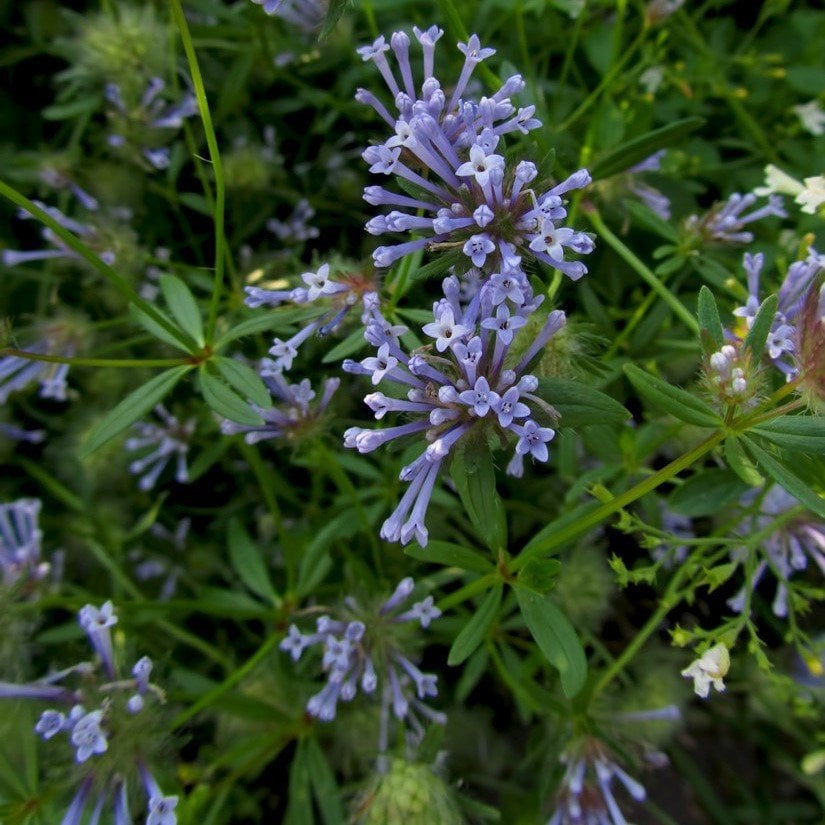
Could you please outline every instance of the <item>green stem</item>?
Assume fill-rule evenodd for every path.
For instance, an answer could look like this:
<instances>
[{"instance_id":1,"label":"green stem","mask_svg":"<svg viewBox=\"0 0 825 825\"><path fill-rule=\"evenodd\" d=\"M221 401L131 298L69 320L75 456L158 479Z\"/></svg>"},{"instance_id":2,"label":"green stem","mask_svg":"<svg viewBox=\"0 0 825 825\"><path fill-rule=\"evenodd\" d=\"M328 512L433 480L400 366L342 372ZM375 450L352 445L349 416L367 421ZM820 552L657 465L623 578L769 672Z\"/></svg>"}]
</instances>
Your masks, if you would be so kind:
<instances>
[{"instance_id":1,"label":"green stem","mask_svg":"<svg viewBox=\"0 0 825 825\"><path fill-rule=\"evenodd\" d=\"M167 359L111 359L72 357L42 354L30 352L13 348L0 349L0 357L10 356L27 360L66 364L76 367L168 367L190 363L189 359L185 358Z\"/></svg>"},{"instance_id":2,"label":"green stem","mask_svg":"<svg viewBox=\"0 0 825 825\"><path fill-rule=\"evenodd\" d=\"M693 464L717 445L722 442L726 435L725 430L718 430L692 449L637 484L568 525L560 528L558 532L543 541L528 547L509 565L512 572L518 570L530 559L543 555L554 549L562 546L569 541L599 524L605 519L619 510L647 494Z\"/></svg>"},{"instance_id":3,"label":"green stem","mask_svg":"<svg viewBox=\"0 0 825 825\"><path fill-rule=\"evenodd\" d=\"M610 665L591 689L588 696L588 703L604 689L625 667L629 661L633 658L653 633L657 631L665 617L678 603L680 599L675 595L687 567L681 567L673 576L656 610L641 629L636 633L632 641Z\"/></svg>"},{"instance_id":4,"label":"green stem","mask_svg":"<svg viewBox=\"0 0 825 825\"><path fill-rule=\"evenodd\" d=\"M695 317L638 257L606 226L597 210L593 208L586 212L591 223L598 234L662 299L694 334L698 336L699 326Z\"/></svg>"},{"instance_id":5,"label":"green stem","mask_svg":"<svg viewBox=\"0 0 825 825\"><path fill-rule=\"evenodd\" d=\"M444 612L469 599L476 595L484 592L501 579L497 571L484 575L467 584L455 592L441 599L438 604L439 609Z\"/></svg>"},{"instance_id":6,"label":"green stem","mask_svg":"<svg viewBox=\"0 0 825 825\"><path fill-rule=\"evenodd\" d=\"M128 301L134 305L180 343L186 351L196 352L199 348L193 339L173 324L150 303L141 297L127 281L117 271L107 264L94 252L44 210L15 189L4 182L0 180L0 195L27 212L44 225L68 247L92 266Z\"/></svg>"},{"instance_id":7,"label":"green stem","mask_svg":"<svg viewBox=\"0 0 825 825\"><path fill-rule=\"evenodd\" d=\"M215 186L215 206L214 210L215 244L214 279L206 331L206 343L212 345L222 291L225 260L225 183L221 158L201 72L188 26L180 0L172 0L172 12L177 24L191 73L193 85L199 108L214 174Z\"/></svg>"},{"instance_id":8,"label":"green stem","mask_svg":"<svg viewBox=\"0 0 825 825\"><path fill-rule=\"evenodd\" d=\"M171 726L173 730L180 728L206 708L213 704L247 675L261 662L265 659L281 639L278 635L272 634L267 638L254 655L247 660L242 666L236 669L222 682L214 688L206 693L198 700L188 708L180 713L173 721Z\"/></svg>"},{"instance_id":9,"label":"green stem","mask_svg":"<svg viewBox=\"0 0 825 825\"><path fill-rule=\"evenodd\" d=\"M553 129L558 133L569 131L570 127L597 101L603 91L611 85L614 80L625 68L628 63L635 57L635 53L643 41L647 30L643 28L639 33L618 62L614 64L604 76L598 85L575 111L562 123Z\"/></svg>"}]
</instances>

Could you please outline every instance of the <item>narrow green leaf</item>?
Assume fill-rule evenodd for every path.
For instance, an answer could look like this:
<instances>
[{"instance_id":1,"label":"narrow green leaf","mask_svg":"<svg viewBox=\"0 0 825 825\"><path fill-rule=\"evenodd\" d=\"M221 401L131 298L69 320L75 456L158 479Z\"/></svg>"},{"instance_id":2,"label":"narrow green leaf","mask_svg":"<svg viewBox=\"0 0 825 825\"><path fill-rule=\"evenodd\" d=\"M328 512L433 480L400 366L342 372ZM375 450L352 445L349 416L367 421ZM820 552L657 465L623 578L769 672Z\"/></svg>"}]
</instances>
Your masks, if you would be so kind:
<instances>
[{"instance_id":1,"label":"narrow green leaf","mask_svg":"<svg viewBox=\"0 0 825 825\"><path fill-rule=\"evenodd\" d=\"M750 349L758 363L765 351L765 345L776 315L778 304L778 299L777 295L770 295L762 304L744 341L744 348Z\"/></svg>"},{"instance_id":2,"label":"narrow green leaf","mask_svg":"<svg viewBox=\"0 0 825 825\"><path fill-rule=\"evenodd\" d=\"M671 224L664 220L652 210L644 204L638 201L629 198L624 201L625 207L640 225L658 235L665 240L669 241L673 244L678 244L680 239L677 230ZM657 274L660 274L657 269Z\"/></svg>"},{"instance_id":3,"label":"narrow green leaf","mask_svg":"<svg viewBox=\"0 0 825 825\"><path fill-rule=\"evenodd\" d=\"M639 393L656 406L662 408L678 419L687 423L705 427L717 427L723 424L722 420L712 408L696 396L672 385L663 380L650 375L633 364L624 364L624 370L628 378Z\"/></svg>"},{"instance_id":4,"label":"narrow green leaf","mask_svg":"<svg viewBox=\"0 0 825 825\"><path fill-rule=\"evenodd\" d=\"M220 356L212 359L218 370L225 380L240 393L242 397L253 401L257 406L266 409L272 406L273 400L264 383L255 371L244 363L231 358Z\"/></svg>"},{"instance_id":5,"label":"narrow green leaf","mask_svg":"<svg viewBox=\"0 0 825 825\"><path fill-rule=\"evenodd\" d=\"M330 0L322 29L319 36L319 40L326 38L334 29L346 10L351 4L351 0Z\"/></svg>"},{"instance_id":6,"label":"narrow green leaf","mask_svg":"<svg viewBox=\"0 0 825 825\"><path fill-rule=\"evenodd\" d=\"M574 380L559 378L544 378L539 380L539 386L536 394L558 411L561 417L558 423L561 427L578 427L595 424L620 425L630 417L630 413L618 402L609 396L591 387Z\"/></svg>"},{"instance_id":7,"label":"narrow green leaf","mask_svg":"<svg viewBox=\"0 0 825 825\"><path fill-rule=\"evenodd\" d=\"M688 117L658 128L624 142L591 165L590 171L594 180L601 180L629 169L661 149L674 144L703 125L706 121L700 117Z\"/></svg>"},{"instance_id":8,"label":"narrow green leaf","mask_svg":"<svg viewBox=\"0 0 825 825\"><path fill-rule=\"evenodd\" d=\"M498 584L491 589L455 639L450 649L447 662L451 666L459 665L472 655L483 641L492 623L498 614L503 594L503 584Z\"/></svg>"},{"instance_id":9,"label":"narrow green leaf","mask_svg":"<svg viewBox=\"0 0 825 825\"><path fill-rule=\"evenodd\" d=\"M231 329L222 335L215 343L215 349L220 350L233 341L241 338L272 330L280 332L288 331L298 318L306 318L307 314L305 309L287 309L267 313L243 320L233 325Z\"/></svg>"},{"instance_id":10,"label":"narrow green leaf","mask_svg":"<svg viewBox=\"0 0 825 825\"><path fill-rule=\"evenodd\" d=\"M287 809L284 818L284 825L314 825L314 815L311 792L311 777L306 752L306 740L300 739L298 743L290 768L288 791Z\"/></svg>"},{"instance_id":11,"label":"narrow green leaf","mask_svg":"<svg viewBox=\"0 0 825 825\"><path fill-rule=\"evenodd\" d=\"M725 459L730 469L734 471L739 478L751 487L758 487L764 483L764 479L754 464L746 454L738 437L731 435L724 440L724 451Z\"/></svg>"},{"instance_id":12,"label":"narrow green leaf","mask_svg":"<svg viewBox=\"0 0 825 825\"><path fill-rule=\"evenodd\" d=\"M707 286L703 285L700 290L698 300L698 318L701 332L706 332L716 351L724 345L724 333L718 309L714 295Z\"/></svg>"},{"instance_id":13,"label":"narrow green leaf","mask_svg":"<svg viewBox=\"0 0 825 825\"><path fill-rule=\"evenodd\" d=\"M783 415L749 430L750 434L757 434L770 441L784 448L802 452L820 454L825 453L825 417L802 415Z\"/></svg>"},{"instance_id":14,"label":"narrow green leaf","mask_svg":"<svg viewBox=\"0 0 825 825\"><path fill-rule=\"evenodd\" d=\"M247 402L238 395L219 379L209 373L205 364L199 372L200 385L203 396L209 407L223 417L241 424L252 426L260 425L264 423L262 418L250 408Z\"/></svg>"},{"instance_id":15,"label":"narrow green leaf","mask_svg":"<svg viewBox=\"0 0 825 825\"><path fill-rule=\"evenodd\" d=\"M315 799L323 821L324 825L343 825L345 818L340 792L333 772L315 738L306 740L306 762L312 784Z\"/></svg>"},{"instance_id":16,"label":"narrow green leaf","mask_svg":"<svg viewBox=\"0 0 825 825\"><path fill-rule=\"evenodd\" d=\"M162 326L133 304L129 306L129 313L135 321L154 337L188 354L192 354L193 348L184 344L172 335ZM156 311L168 324L173 325L173 321L164 313L156 307Z\"/></svg>"},{"instance_id":17,"label":"narrow green leaf","mask_svg":"<svg viewBox=\"0 0 825 825\"><path fill-rule=\"evenodd\" d=\"M584 650L575 630L566 617L547 595L541 595L530 589L516 586L515 591L523 618L534 639L545 657L559 672L563 693L569 698L576 696L584 686L587 674L587 664Z\"/></svg>"},{"instance_id":18,"label":"narrow green leaf","mask_svg":"<svg viewBox=\"0 0 825 825\"><path fill-rule=\"evenodd\" d=\"M162 400L192 367L187 364L163 372L132 392L92 428L80 454L82 458L89 455L136 421Z\"/></svg>"},{"instance_id":19,"label":"narrow green leaf","mask_svg":"<svg viewBox=\"0 0 825 825\"><path fill-rule=\"evenodd\" d=\"M668 505L674 512L691 517L697 517L711 515L738 500L748 487L733 470L712 468L697 472L669 496Z\"/></svg>"},{"instance_id":20,"label":"narrow green leaf","mask_svg":"<svg viewBox=\"0 0 825 825\"><path fill-rule=\"evenodd\" d=\"M166 303L173 316L183 330L191 336L199 346L203 346L204 342L203 328L200 311L197 303L187 285L179 277L165 273L160 275L160 286Z\"/></svg>"},{"instance_id":21,"label":"narrow green leaf","mask_svg":"<svg viewBox=\"0 0 825 825\"><path fill-rule=\"evenodd\" d=\"M825 518L825 497L819 495L807 484L787 469L766 451L747 436L743 436L742 440L746 443L748 449L761 469L809 510L822 518Z\"/></svg>"},{"instance_id":22,"label":"narrow green leaf","mask_svg":"<svg viewBox=\"0 0 825 825\"><path fill-rule=\"evenodd\" d=\"M479 537L494 551L505 548L507 540L506 522L503 505L496 489L495 474L491 454L486 444L481 442L468 442L463 449L457 450L451 464L451 475L466 511Z\"/></svg>"},{"instance_id":23,"label":"narrow green leaf","mask_svg":"<svg viewBox=\"0 0 825 825\"><path fill-rule=\"evenodd\" d=\"M252 540L238 519L232 518L229 523L228 534L228 546L230 560L234 569L243 583L255 594L265 599L274 605L279 602L279 598L271 582L269 575L258 548Z\"/></svg>"},{"instance_id":24,"label":"narrow green leaf","mask_svg":"<svg viewBox=\"0 0 825 825\"><path fill-rule=\"evenodd\" d=\"M429 541L426 547L422 548L415 545L411 545L404 548L405 554L421 561L440 564L450 567L458 567L462 569L483 574L489 573L493 568L492 563L478 552L464 547L460 545L442 541Z\"/></svg>"}]
</instances>

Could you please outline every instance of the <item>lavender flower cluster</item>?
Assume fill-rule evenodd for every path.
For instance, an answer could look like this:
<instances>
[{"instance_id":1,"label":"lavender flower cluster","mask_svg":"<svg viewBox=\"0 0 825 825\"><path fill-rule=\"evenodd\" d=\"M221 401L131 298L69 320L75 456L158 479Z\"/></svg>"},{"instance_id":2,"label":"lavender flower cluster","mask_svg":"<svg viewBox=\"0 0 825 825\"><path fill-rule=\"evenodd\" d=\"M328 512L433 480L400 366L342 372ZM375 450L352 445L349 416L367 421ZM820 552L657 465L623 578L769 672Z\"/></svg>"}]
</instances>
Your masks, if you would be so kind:
<instances>
[{"instance_id":1,"label":"lavender flower cluster","mask_svg":"<svg viewBox=\"0 0 825 825\"><path fill-rule=\"evenodd\" d=\"M344 445L365 454L394 439L423 432L428 445L416 460L401 470L400 478L410 484L395 512L382 524L381 537L407 544L415 537L421 546L427 545L426 511L439 471L457 443L480 426L504 436L509 432L517 437L514 455L507 468L508 474L521 477L525 455L542 462L548 461L548 444L555 432L535 421L536 409L553 418L555 412L536 394L538 379L526 371L530 363L565 322L564 312L552 311L517 361L510 357L516 335L543 301L533 296L529 283L517 269L505 274L497 274L463 299L459 279L454 275L443 280L443 298L434 304L434 322L424 325L423 332L435 341L435 353L425 350L407 355L398 339L404 328L392 325L382 316L376 301L372 301L364 338L377 349L376 355L357 362L346 360L343 366L347 372L369 376L374 386L385 380L406 389L406 398L395 398L376 391L364 399L379 421L389 412L408 413L414 420L402 425L374 431L354 426L345 432Z\"/></svg>"},{"instance_id":2,"label":"lavender flower cluster","mask_svg":"<svg viewBox=\"0 0 825 825\"><path fill-rule=\"evenodd\" d=\"M413 28L423 53L423 81L417 93L409 54L410 38L405 32L394 32L388 45L383 36L358 50L364 61L373 61L394 98L395 116L372 92L359 88L356 99L373 107L394 133L382 144L369 146L362 155L373 173L397 176L403 189L416 193L412 196L371 185L364 190L364 199L373 206L401 207L410 211L395 211L372 218L365 227L373 235L419 231L425 234L413 240L380 247L373 254L376 265L384 268L416 249L446 250L459 247L465 257L460 269L487 267L499 272L513 265L517 254L529 255L576 280L588 271L582 262L565 260L566 250L585 255L594 249L590 236L559 225L568 215L561 196L590 183L590 175L583 169L538 194L530 186L539 175L535 164L522 160L513 167L497 149L503 135L515 132L524 134L541 126L533 106L515 108L510 99L526 85L520 75L511 75L494 95L477 100L464 98L475 67L496 50L482 47L476 34L458 46L466 61L448 99L434 73L435 44L444 33L434 25L425 31ZM400 84L386 55L392 49L401 79Z\"/></svg>"},{"instance_id":3,"label":"lavender flower cluster","mask_svg":"<svg viewBox=\"0 0 825 825\"><path fill-rule=\"evenodd\" d=\"M359 687L364 694L378 695L380 706L379 753L386 751L389 737L389 712L410 727L414 736L420 738L424 732L419 716L443 725L445 716L427 706L424 700L437 695L437 676L421 672L404 651L404 625L417 624L424 628L441 615L431 595L403 610L414 590L414 579L407 577L400 582L390 597L373 610L365 610L354 597L348 597L345 601L347 620L338 620L325 615L316 620L316 633L304 634L293 623L279 647L289 653L294 661L298 661L306 649L317 646L322 649L322 668L327 674L327 685L309 699L306 712L325 722L335 718L339 701L350 702L356 697Z\"/></svg>"},{"instance_id":4,"label":"lavender flower cluster","mask_svg":"<svg viewBox=\"0 0 825 825\"><path fill-rule=\"evenodd\" d=\"M122 764L109 765L100 760L109 750L110 740L124 734L129 718L143 714L147 700L165 701L163 692L149 680L154 664L145 655L134 664L129 678L120 678L115 661L111 629L118 622L111 601L98 608L88 604L79 611L78 619L98 658L98 664L83 662L29 684L0 683L0 698L27 699L56 703L62 706L62 710L48 709L42 713L34 729L45 740L51 740L61 734L66 736L74 751L75 762L84 767L80 785L62 820L62 825L80 825L93 799L90 822L97 822L106 803L111 803L115 825L131 824L126 776L122 772L130 767ZM136 745L132 754L134 771L138 774L147 798L146 825L175 825L177 797L164 795L147 764L145 753ZM76 689L62 684L71 677L78 677L81 683ZM98 705L92 711L87 708L90 700ZM105 682L97 681L98 668Z\"/></svg>"}]
</instances>

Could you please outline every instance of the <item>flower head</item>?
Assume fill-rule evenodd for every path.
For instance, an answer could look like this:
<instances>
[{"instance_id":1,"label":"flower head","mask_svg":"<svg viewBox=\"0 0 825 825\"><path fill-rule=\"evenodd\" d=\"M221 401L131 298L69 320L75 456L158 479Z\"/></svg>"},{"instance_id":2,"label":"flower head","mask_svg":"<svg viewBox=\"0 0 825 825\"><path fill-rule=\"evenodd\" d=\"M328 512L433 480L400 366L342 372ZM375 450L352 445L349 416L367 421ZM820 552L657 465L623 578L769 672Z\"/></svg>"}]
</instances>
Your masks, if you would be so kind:
<instances>
[{"instance_id":1,"label":"flower head","mask_svg":"<svg viewBox=\"0 0 825 825\"><path fill-rule=\"evenodd\" d=\"M747 491L741 503L752 508L756 504L755 511L745 517L737 529L738 533L746 538L751 535L768 531L768 535L762 540L761 549L764 557L758 563L752 576L728 604L735 611L741 613L745 608L749 591L755 589L765 573L771 571L777 578L777 587L772 607L775 615L783 618L788 612L788 581L793 574L807 568L809 561L813 561L818 569L825 572L825 523L812 513L803 510L798 500L782 488L774 484L764 494L761 490ZM732 558L735 563L743 563L750 550L744 547L733 551ZM801 510L796 516L790 513L795 510Z\"/></svg>"},{"instance_id":2,"label":"flower head","mask_svg":"<svg viewBox=\"0 0 825 825\"><path fill-rule=\"evenodd\" d=\"M365 188L364 197L369 204L393 207L393 211L369 220L367 230L373 235L414 231L421 236L409 241L379 247L374 253L375 264L384 268L411 251L427 247L454 247L464 252L458 269L484 268L487 275L520 266L521 255L532 256L576 279L587 272L583 262L566 260L563 249L576 254L588 254L594 248L590 236L557 225L567 217L562 196L568 191L586 186L591 180L586 170L580 170L559 184L536 192L528 186L538 174L534 165L524 160L509 170L504 156L496 151L502 137L512 132L525 133L541 125L534 116L535 106L516 108L509 97L525 87L520 75L511 76L494 95L476 100L463 97L475 66L495 52L482 46L476 34L458 47L466 59L449 99L432 73L434 46L441 32L433 27L426 32L414 30L424 53L424 81L417 90L409 57L409 37L397 31L390 40L401 77L400 84L387 57L388 47L383 37L359 51L364 59L374 62L393 96L397 112L393 114L373 93L360 88L355 99L372 106L393 132L384 144L369 146L362 155L374 174L394 175L410 184L416 195L401 194L376 185ZM551 252L535 241L548 235L548 219L559 240Z\"/></svg>"},{"instance_id":3,"label":"flower head","mask_svg":"<svg viewBox=\"0 0 825 825\"><path fill-rule=\"evenodd\" d=\"M700 658L695 660L685 669L681 671L681 675L687 678L692 678L694 682L694 691L701 698L707 698L712 684L718 692L724 692L726 688L723 679L727 674L730 666L730 655L726 645L719 643L707 650Z\"/></svg>"},{"instance_id":4,"label":"flower head","mask_svg":"<svg viewBox=\"0 0 825 825\"><path fill-rule=\"evenodd\" d=\"M344 362L345 371L371 376L374 385L390 382L405 389L405 399L374 391L364 399L379 421L390 411L408 415L409 422L377 431L353 427L345 433L345 445L366 454L395 438L423 433L428 445L418 457L401 471L401 479L410 483L395 512L385 521L380 533L385 540L409 543L414 537L422 546L427 543L426 510L440 469L454 447L472 431L486 426L504 437L508 432L518 439L507 473L520 477L525 455L543 463L549 459L547 445L555 431L538 423L532 416L553 413L534 393L538 386L537 378L525 372L531 361L566 321L563 312L553 311L518 361L508 357L518 331L538 306L527 279L511 273L518 288L509 288L500 279L487 281L472 298L462 299L458 280L454 275L443 281L444 298L434 304L434 321L423 326L424 334L435 340L436 355L421 351L409 355L402 349L397 333L374 306L364 337L378 349L378 357Z\"/></svg>"},{"instance_id":5,"label":"flower head","mask_svg":"<svg viewBox=\"0 0 825 825\"><path fill-rule=\"evenodd\" d=\"M307 704L307 712L323 721L330 721L336 717L338 703L352 701L360 690L367 695L377 695L382 707L379 751L385 752L388 742L387 716L390 709L397 720L403 720L417 737L423 736L422 718L444 724L443 715L429 708L424 700L437 695L437 677L423 672L411 661L405 648L410 625L418 624L425 628L441 614L430 596L403 610L413 592L415 584L411 578L404 578L388 598L371 609L365 608L353 597L347 597L342 620L324 616L317 620L315 633L305 635L294 625L290 626L288 634L280 644L281 650L289 653L293 661L298 661L306 648L319 647L322 653L322 666L327 675L327 683L322 690L310 698Z\"/></svg>"},{"instance_id":6,"label":"flower head","mask_svg":"<svg viewBox=\"0 0 825 825\"><path fill-rule=\"evenodd\" d=\"M140 489L146 491L154 487L161 474L172 458L176 458L175 480L179 483L186 483L189 477L186 458L189 448L189 442L194 432L195 424L194 418L183 424L160 404L155 407L155 413L163 424L140 422L132 426L137 434L126 441L124 446L127 451L140 454L140 457L132 461L129 466L129 472L141 476L139 483Z\"/></svg>"}]
</instances>

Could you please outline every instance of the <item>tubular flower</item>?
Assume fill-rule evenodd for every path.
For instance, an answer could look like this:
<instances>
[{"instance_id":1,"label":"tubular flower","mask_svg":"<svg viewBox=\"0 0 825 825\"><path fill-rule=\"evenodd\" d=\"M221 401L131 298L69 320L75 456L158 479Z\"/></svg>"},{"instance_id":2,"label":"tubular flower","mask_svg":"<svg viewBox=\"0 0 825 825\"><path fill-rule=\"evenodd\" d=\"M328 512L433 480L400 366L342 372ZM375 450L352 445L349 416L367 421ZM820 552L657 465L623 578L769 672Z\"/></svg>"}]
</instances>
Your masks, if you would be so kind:
<instances>
[{"instance_id":1,"label":"tubular flower","mask_svg":"<svg viewBox=\"0 0 825 825\"><path fill-rule=\"evenodd\" d=\"M813 561L821 572L825 575L825 524L808 511L803 511L790 519L786 517L762 542L763 557L756 567L752 577L734 598L728 599L728 605L739 614L746 608L748 591L755 588L766 572L770 570L777 579L777 588L772 607L775 616L784 617L788 615L788 581L795 572L807 569L809 560ZM737 529L740 535L747 536L763 531L792 510L801 507L799 500L775 484L763 495L757 511L753 515L746 517ZM743 563L749 552L746 547L732 551L733 562ZM743 504L753 504L754 493L748 491Z\"/></svg>"},{"instance_id":2,"label":"tubular flower","mask_svg":"<svg viewBox=\"0 0 825 825\"><path fill-rule=\"evenodd\" d=\"M125 449L130 452L141 453L140 457L131 462L128 469L132 474L141 475L138 487L145 491L152 489L165 468L174 456L176 460L175 479L178 483L186 483L189 478L186 456L189 449L189 442L193 434L195 426L194 419L182 424L161 405L156 405L154 412L161 419L162 424L139 422L133 426L137 434L125 442Z\"/></svg>"},{"instance_id":3,"label":"tubular flower","mask_svg":"<svg viewBox=\"0 0 825 825\"><path fill-rule=\"evenodd\" d=\"M274 360L266 362L268 369L281 372L291 369L299 347L314 334L321 336L329 335L339 329L355 307L361 304L366 312L365 298L374 288L373 282L357 272L337 279L331 277L329 264L324 263L314 272L306 272L301 275L302 286L291 288L269 289L256 286L245 286L246 297L245 302L248 307L257 308L265 305L275 307L287 302L299 305L313 304L319 307L319 315L306 324L294 335L286 341L276 337L269 351Z\"/></svg>"},{"instance_id":4,"label":"tubular flower","mask_svg":"<svg viewBox=\"0 0 825 825\"><path fill-rule=\"evenodd\" d=\"M161 703L165 701L164 693L150 681L153 663L146 655L139 659L124 679L118 671L113 652L111 629L118 622L111 601L98 608L87 604L78 614L79 621L98 657L98 663L82 662L33 683L20 685L0 682L0 698L30 699L57 704L60 708L43 710L33 730L45 741L65 736L74 751L74 759L81 777L80 785L62 820L62 825L78 825L85 820L85 813L91 808L90 823L97 822L106 801L112 805L115 825L131 823L125 772L131 766L123 763L123 745L134 748L131 768L139 777L147 798L147 822L151 825L176 825L174 810L178 797L164 796L146 763L139 743L142 729L147 728L144 708L150 700ZM118 743L118 755L113 763L107 761L110 744ZM73 678L79 679L79 686L76 690L62 684Z\"/></svg>"},{"instance_id":5,"label":"tubular flower","mask_svg":"<svg viewBox=\"0 0 825 825\"><path fill-rule=\"evenodd\" d=\"M289 384L281 373L268 358L264 360L260 375L274 399L278 401L279 405L264 409L254 404L249 405L264 421L259 425L247 425L225 420L221 424L221 431L228 436L243 433L246 443L251 444L270 439L293 439L314 425L327 408L341 381L337 377L325 379L322 396L312 408L309 403L317 396L308 379L304 379L296 384Z\"/></svg>"},{"instance_id":6,"label":"tubular flower","mask_svg":"<svg viewBox=\"0 0 825 825\"><path fill-rule=\"evenodd\" d=\"M797 324L807 296L814 284L818 275L825 267L825 257L810 247L807 260L792 263L779 289L777 310L766 342L765 353L772 364L790 379L798 373L794 358L797 348ZM751 328L760 306L760 282L765 255L745 253L742 263L747 274L748 298L746 304L733 310L733 314L744 322L745 332Z\"/></svg>"},{"instance_id":7,"label":"tubular flower","mask_svg":"<svg viewBox=\"0 0 825 825\"><path fill-rule=\"evenodd\" d=\"M412 577L400 582L390 597L373 609L364 609L354 597L345 598L346 609L343 621L324 616L317 620L315 633L305 635L293 624L279 646L287 653L297 662L307 648L318 646L323 650L322 667L327 675L327 685L307 701L307 712L322 721L332 721L336 716L338 703L352 701L360 690L365 694L378 696L381 706L381 723L379 737L379 753L387 750L389 714L408 725L416 738L420 739L424 733L421 718L442 724L446 721L444 715L429 708L425 703L426 698L437 696L437 676L423 672L408 658L409 632L416 623L426 629L441 613L430 596L404 609L415 587Z\"/></svg>"},{"instance_id":8,"label":"tubular flower","mask_svg":"<svg viewBox=\"0 0 825 825\"><path fill-rule=\"evenodd\" d=\"M435 44L444 32L434 26L425 31L413 29L423 51L423 83L417 92L409 56L410 39L405 32L394 32L388 45L383 37L358 50L364 61L373 61L393 96L396 110L395 115L371 92L359 88L355 99L373 107L393 132L383 144L369 146L362 154L372 173L397 176L415 191L414 197L377 186L367 186L363 197L370 205L402 208L371 218L366 227L371 234L421 232L420 238L377 248L373 254L376 265L383 268L416 249L448 246L464 252L464 269L474 266L498 273L520 253L538 259L577 280L588 271L582 262L564 259L565 253L588 254L594 247L591 237L561 225L567 216L562 195L591 183L589 174L583 168L555 186L543 188L540 195L530 186L539 174L534 164L523 160L510 169L503 155L496 152L502 136L515 131L525 133L541 125L532 106L516 109L509 98L525 87L521 75L511 75L494 95L476 100L463 98L475 66L495 52L481 46L476 34L457 47L465 54L464 66L449 98L433 74ZM395 56L400 83L386 55L391 49Z\"/></svg>"},{"instance_id":9,"label":"tubular flower","mask_svg":"<svg viewBox=\"0 0 825 825\"><path fill-rule=\"evenodd\" d=\"M2 570L3 584L8 587L22 581L39 582L49 574L51 567L49 563L41 561L41 548L42 532L38 526L38 517L42 505L39 499L20 499L15 502L0 504L0 570Z\"/></svg>"},{"instance_id":10,"label":"tubular flower","mask_svg":"<svg viewBox=\"0 0 825 825\"><path fill-rule=\"evenodd\" d=\"M754 239L753 233L744 228L748 225L767 216L787 217L782 198L774 194L769 195L767 204L746 214L741 214L754 205L757 199L756 194L750 193L742 194L734 192L725 203L716 204L704 217L690 216L686 224L688 230L695 233L706 242L731 245L751 243Z\"/></svg>"},{"instance_id":11,"label":"tubular flower","mask_svg":"<svg viewBox=\"0 0 825 825\"><path fill-rule=\"evenodd\" d=\"M615 761L603 743L592 737L587 737L578 745L562 754L561 761L567 766L560 788L557 807L546 825L626 825L626 820L619 807L611 786L616 778L634 800L643 801L646 796L645 788L622 769Z\"/></svg>"},{"instance_id":12,"label":"tubular flower","mask_svg":"<svg viewBox=\"0 0 825 825\"><path fill-rule=\"evenodd\" d=\"M379 421L390 411L409 414L412 421L377 431L354 427L345 432L344 444L365 454L396 438L423 432L428 445L417 459L402 469L400 478L410 484L395 512L383 523L381 537L406 544L415 537L421 546L427 545L426 511L439 471L456 444L478 427L491 427L503 436L509 432L517 439L508 474L521 477L525 455L545 463L548 459L548 444L555 432L533 419L535 407L554 418L556 412L534 394L539 384L535 376L525 373L530 362L565 323L564 312L554 311L515 365L508 358L515 336L541 301L534 299L527 279L518 272L494 275L469 300L461 301L459 280L453 275L443 281L444 298L434 304L434 321L423 326L422 332L434 341L435 352L404 353L398 337L405 329L389 325L375 305L364 336L378 351L360 362L344 361L345 371L370 376L374 386L385 380L404 388L407 398L396 398L374 391L364 399Z\"/></svg>"}]
</instances>

